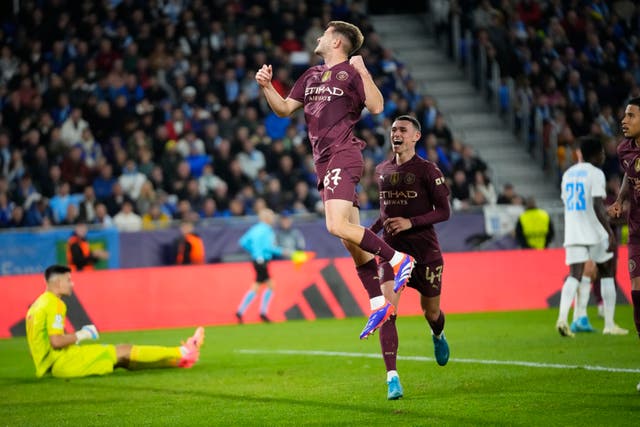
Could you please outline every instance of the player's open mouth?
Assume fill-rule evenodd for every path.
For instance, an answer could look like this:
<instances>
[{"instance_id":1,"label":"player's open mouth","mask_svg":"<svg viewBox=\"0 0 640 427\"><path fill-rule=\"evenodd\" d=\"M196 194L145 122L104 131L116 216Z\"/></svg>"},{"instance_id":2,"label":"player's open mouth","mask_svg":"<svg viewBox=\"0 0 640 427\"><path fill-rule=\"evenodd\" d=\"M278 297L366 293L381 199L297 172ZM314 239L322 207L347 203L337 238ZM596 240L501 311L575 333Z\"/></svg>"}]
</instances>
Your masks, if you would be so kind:
<instances>
[{"instance_id":1,"label":"player's open mouth","mask_svg":"<svg viewBox=\"0 0 640 427\"><path fill-rule=\"evenodd\" d=\"M393 145L399 146L397 145L402 145L403 141L401 140L394 140L392 141Z\"/></svg>"}]
</instances>

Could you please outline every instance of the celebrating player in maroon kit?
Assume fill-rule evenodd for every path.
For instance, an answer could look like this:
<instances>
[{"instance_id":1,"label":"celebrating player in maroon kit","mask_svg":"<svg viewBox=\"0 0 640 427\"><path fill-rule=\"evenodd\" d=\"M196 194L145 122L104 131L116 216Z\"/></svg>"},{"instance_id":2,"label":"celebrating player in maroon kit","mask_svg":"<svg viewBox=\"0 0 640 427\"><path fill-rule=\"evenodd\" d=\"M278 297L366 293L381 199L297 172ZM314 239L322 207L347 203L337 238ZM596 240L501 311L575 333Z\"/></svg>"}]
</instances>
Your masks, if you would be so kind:
<instances>
[{"instance_id":1,"label":"celebrating player in maroon kit","mask_svg":"<svg viewBox=\"0 0 640 427\"><path fill-rule=\"evenodd\" d=\"M359 338L365 338L371 334L394 313L394 306L387 302L382 294L377 276L377 266L374 255L378 255L393 267L397 292L405 286L413 268L413 259L403 253L396 251L372 232L359 224L356 189L362 173L364 164L361 151L366 143L355 137L353 130L365 106L373 115L383 111L383 97L366 68L361 56L354 56L349 59L349 55L359 49L363 42L363 35L356 26L342 21L331 21L318 41L315 53L324 58L324 64L309 68L295 83L288 97L284 99L275 89L271 82L273 73L271 65L264 65L256 74L256 80L261 87L269 105L278 116L286 116L303 107L314 158L319 190L323 199L327 228L330 233L340 238L354 259L359 276L369 295L372 313Z\"/></svg>"},{"instance_id":2,"label":"celebrating player in maroon kit","mask_svg":"<svg viewBox=\"0 0 640 427\"><path fill-rule=\"evenodd\" d=\"M628 259L628 266L632 289L633 314L636 329L640 337L640 96L629 100L625 110L625 114L621 123L623 134L625 138L618 146L617 151L621 166L625 173L617 199L607 210L612 217L620 217L622 213L622 207L625 200L629 201L629 207L627 218L629 230ZM640 383L637 387L640 391Z\"/></svg>"},{"instance_id":3,"label":"celebrating player in maroon kit","mask_svg":"<svg viewBox=\"0 0 640 427\"><path fill-rule=\"evenodd\" d=\"M443 259L433 224L447 220L450 216L449 191L442 173L435 164L416 155L415 146L420 139L420 123L413 117L404 115L396 118L391 127L391 136L394 158L383 162L376 168L380 202L380 217L370 228L376 233L383 229L383 239L394 248L412 256L416 263L408 285L418 291L421 296L420 303L425 317L431 329L437 363L443 367L449 360L449 347L443 332L445 319L444 313L440 309L440 298L443 268ZM395 321L397 316L393 315L380 327L380 343L387 371L388 399L394 400L404 396L396 369L396 353L398 346L398 336ZM397 307L400 295L393 292L393 272L387 262L380 265L383 294Z\"/></svg>"}]
</instances>

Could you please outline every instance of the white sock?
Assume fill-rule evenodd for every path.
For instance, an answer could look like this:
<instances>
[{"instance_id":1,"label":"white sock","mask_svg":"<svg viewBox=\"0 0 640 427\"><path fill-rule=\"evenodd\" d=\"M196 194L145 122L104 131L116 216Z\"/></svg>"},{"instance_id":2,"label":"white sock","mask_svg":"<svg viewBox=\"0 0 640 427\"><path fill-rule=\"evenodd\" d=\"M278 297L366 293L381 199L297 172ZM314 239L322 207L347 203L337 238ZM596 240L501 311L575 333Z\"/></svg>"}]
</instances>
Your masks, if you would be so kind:
<instances>
[{"instance_id":1,"label":"white sock","mask_svg":"<svg viewBox=\"0 0 640 427\"><path fill-rule=\"evenodd\" d=\"M603 301L604 315L604 322L605 328L612 328L614 325L614 317L616 302L616 291L613 277L601 278L601 293Z\"/></svg>"},{"instance_id":2,"label":"white sock","mask_svg":"<svg viewBox=\"0 0 640 427\"><path fill-rule=\"evenodd\" d=\"M404 254L398 251L395 251L395 253L389 262L392 267L395 266L403 260Z\"/></svg>"},{"instance_id":3,"label":"white sock","mask_svg":"<svg viewBox=\"0 0 640 427\"><path fill-rule=\"evenodd\" d=\"M559 312L558 321L567 322L568 314L579 284L578 280L571 276L569 276L565 281L562 288Z\"/></svg>"},{"instance_id":4,"label":"white sock","mask_svg":"<svg viewBox=\"0 0 640 427\"><path fill-rule=\"evenodd\" d=\"M391 381L392 378L397 377L398 377L398 374L396 370L391 370L387 372L387 382Z\"/></svg>"},{"instance_id":5,"label":"white sock","mask_svg":"<svg viewBox=\"0 0 640 427\"><path fill-rule=\"evenodd\" d=\"M576 303L574 310L574 321L581 317L587 317L587 308L589 300L591 289L591 281L590 277L583 276L577 290Z\"/></svg>"},{"instance_id":6,"label":"white sock","mask_svg":"<svg viewBox=\"0 0 640 427\"><path fill-rule=\"evenodd\" d=\"M370 307L372 311L376 310L381 307L384 306L385 302L386 301L384 296L376 296L378 297L371 298L370 301Z\"/></svg>"}]
</instances>

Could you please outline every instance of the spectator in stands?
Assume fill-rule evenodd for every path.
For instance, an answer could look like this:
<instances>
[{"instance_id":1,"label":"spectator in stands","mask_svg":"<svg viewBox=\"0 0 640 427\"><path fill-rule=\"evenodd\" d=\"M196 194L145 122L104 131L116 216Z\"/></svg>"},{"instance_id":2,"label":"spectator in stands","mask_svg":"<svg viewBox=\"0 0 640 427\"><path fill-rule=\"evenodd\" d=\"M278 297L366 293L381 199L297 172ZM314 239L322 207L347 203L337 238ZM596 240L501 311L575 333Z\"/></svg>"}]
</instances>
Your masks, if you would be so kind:
<instances>
[{"instance_id":1,"label":"spectator in stands","mask_svg":"<svg viewBox=\"0 0 640 427\"><path fill-rule=\"evenodd\" d=\"M166 228L170 225L171 217L162 211L159 203L155 202L150 205L150 207L142 217L142 228L145 230L149 230Z\"/></svg>"},{"instance_id":2,"label":"spectator in stands","mask_svg":"<svg viewBox=\"0 0 640 427\"><path fill-rule=\"evenodd\" d=\"M96 142L94 137L88 126L81 131L81 137L78 142L81 150L81 157L85 164L90 170L94 169L99 161L102 157L102 151L100 145Z\"/></svg>"},{"instance_id":3,"label":"spectator in stands","mask_svg":"<svg viewBox=\"0 0 640 427\"><path fill-rule=\"evenodd\" d=\"M113 175L113 169L112 165L108 163L105 163L100 166L99 171L99 175L94 179L93 184L94 192L97 199L103 201L107 199L112 193L113 185L117 182Z\"/></svg>"},{"instance_id":4,"label":"spectator in stands","mask_svg":"<svg viewBox=\"0 0 640 427\"><path fill-rule=\"evenodd\" d=\"M422 98L416 109L416 116L421 122L422 128L424 132L428 135L433 130L435 126L436 118L438 115L438 111L436 107L434 98L425 94Z\"/></svg>"},{"instance_id":5,"label":"spectator in stands","mask_svg":"<svg viewBox=\"0 0 640 427\"><path fill-rule=\"evenodd\" d=\"M467 176L464 170L459 169L454 172L452 182L450 186L451 190L452 206L454 210L465 210L469 208L471 204L471 186L467 179Z\"/></svg>"},{"instance_id":6,"label":"spectator in stands","mask_svg":"<svg viewBox=\"0 0 640 427\"><path fill-rule=\"evenodd\" d=\"M503 186L502 192L498 195L497 204L513 204L517 197L517 193L515 191L513 184L509 183L505 183Z\"/></svg>"},{"instance_id":7,"label":"spectator in stands","mask_svg":"<svg viewBox=\"0 0 640 427\"><path fill-rule=\"evenodd\" d=\"M495 188L490 180L487 176L484 171L476 170L473 183L471 186L471 201L473 205L494 205L497 201L497 196Z\"/></svg>"},{"instance_id":8,"label":"spectator in stands","mask_svg":"<svg viewBox=\"0 0 640 427\"><path fill-rule=\"evenodd\" d=\"M246 128L239 128L237 132L237 138L243 150L236 156L242 174L250 180L255 180L258 175L258 171L262 169L266 166L266 161L263 153L256 149L254 141L249 138L248 129Z\"/></svg>"},{"instance_id":9,"label":"spectator in stands","mask_svg":"<svg viewBox=\"0 0 640 427\"><path fill-rule=\"evenodd\" d=\"M112 217L108 214L106 204L99 202L95 205L95 217L92 223L98 225L104 228L110 228L115 226Z\"/></svg>"},{"instance_id":10,"label":"spectator in stands","mask_svg":"<svg viewBox=\"0 0 640 427\"><path fill-rule=\"evenodd\" d=\"M71 184L71 192L81 192L85 186L90 184L91 176L91 171L82 159L82 149L80 144L77 144L70 148L61 165L61 178Z\"/></svg>"},{"instance_id":11,"label":"spectator in stands","mask_svg":"<svg viewBox=\"0 0 640 427\"><path fill-rule=\"evenodd\" d=\"M198 180L192 177L187 183L184 194L183 198L189 202L195 212L197 212L201 209L204 198L201 194L199 188Z\"/></svg>"},{"instance_id":12,"label":"spectator in stands","mask_svg":"<svg viewBox=\"0 0 640 427\"><path fill-rule=\"evenodd\" d=\"M207 223L205 222L221 215L218 211L216 201L211 197L207 197L204 201L202 205L202 209L200 210L199 215L201 222Z\"/></svg>"},{"instance_id":13,"label":"spectator in stands","mask_svg":"<svg viewBox=\"0 0 640 427\"><path fill-rule=\"evenodd\" d=\"M526 201L525 211L519 216L515 229L515 236L521 248L530 249L543 249L548 247L553 240L555 234L553 224L548 213L544 210L537 207L534 197L529 197Z\"/></svg>"},{"instance_id":14,"label":"spectator in stands","mask_svg":"<svg viewBox=\"0 0 640 427\"><path fill-rule=\"evenodd\" d=\"M72 204L77 206L83 198L82 194L75 193L73 194L70 193L70 186L67 182L63 182L60 186L56 195L51 199L50 203L53 214L54 224L62 224L66 219L69 204Z\"/></svg>"},{"instance_id":15,"label":"spectator in stands","mask_svg":"<svg viewBox=\"0 0 640 427\"><path fill-rule=\"evenodd\" d=\"M147 213L152 205L157 202L157 196L155 191L151 182L147 180L142 185L139 196L136 200L136 210L141 216Z\"/></svg>"},{"instance_id":16,"label":"spectator in stands","mask_svg":"<svg viewBox=\"0 0 640 427\"><path fill-rule=\"evenodd\" d=\"M280 216L279 221L279 226L276 230L276 245L292 253L295 251L301 251L306 249L306 243L303 233L297 228L293 227L293 219L291 215L288 211L283 211Z\"/></svg>"},{"instance_id":17,"label":"spectator in stands","mask_svg":"<svg viewBox=\"0 0 640 427\"><path fill-rule=\"evenodd\" d=\"M4 177L8 176L9 171L9 167L11 159L10 137L7 130L0 128L0 177Z\"/></svg>"},{"instance_id":18,"label":"spectator in stands","mask_svg":"<svg viewBox=\"0 0 640 427\"><path fill-rule=\"evenodd\" d=\"M113 218L114 225L121 231L129 232L138 231L142 229L142 218L134 212L132 201L126 200L125 199L120 210Z\"/></svg>"},{"instance_id":19,"label":"spectator in stands","mask_svg":"<svg viewBox=\"0 0 640 427\"><path fill-rule=\"evenodd\" d=\"M26 220L24 209L22 206L18 205L19 206L15 206L11 213L11 217L10 217L6 227L11 228L16 228L23 227L27 225Z\"/></svg>"},{"instance_id":20,"label":"spectator in stands","mask_svg":"<svg viewBox=\"0 0 640 427\"><path fill-rule=\"evenodd\" d=\"M15 203L9 200L8 196L6 192L0 192L0 227L9 227L10 221L11 221L12 213L15 208Z\"/></svg>"},{"instance_id":21,"label":"spectator in stands","mask_svg":"<svg viewBox=\"0 0 640 427\"><path fill-rule=\"evenodd\" d=\"M226 185L222 179L214 173L214 168L212 164L206 164L203 169L203 173L198 179L198 183L200 194L204 197L208 196L213 195L217 187L222 185Z\"/></svg>"},{"instance_id":22,"label":"spectator in stands","mask_svg":"<svg viewBox=\"0 0 640 427\"><path fill-rule=\"evenodd\" d=\"M144 184L147 180L146 176L138 171L136 163L133 159L127 159L121 174L118 179L118 181L124 191L132 200L136 200L140 196L140 192Z\"/></svg>"},{"instance_id":23,"label":"spectator in stands","mask_svg":"<svg viewBox=\"0 0 640 427\"><path fill-rule=\"evenodd\" d=\"M24 174L19 180L13 191L11 193L11 198L19 205L25 205L31 202L31 201L36 194L39 194L33 184L31 178L29 174Z\"/></svg>"},{"instance_id":24,"label":"spectator in stands","mask_svg":"<svg viewBox=\"0 0 640 427\"><path fill-rule=\"evenodd\" d=\"M416 151L418 155L424 158L432 157L436 160L435 162L438 166L445 176L452 177L453 167L448 150L443 145L438 145L438 141L436 135L433 133L429 133L426 137L424 147L421 146L417 147Z\"/></svg>"},{"instance_id":25,"label":"spectator in stands","mask_svg":"<svg viewBox=\"0 0 640 427\"><path fill-rule=\"evenodd\" d=\"M456 161L453 167L457 170L458 169L463 170L467 175L467 180L470 182L474 182L476 171L486 172L487 168L486 164L480 157L475 154L475 150L469 144L464 144L462 148L461 157L458 161Z\"/></svg>"},{"instance_id":26,"label":"spectator in stands","mask_svg":"<svg viewBox=\"0 0 640 427\"><path fill-rule=\"evenodd\" d=\"M451 131L446 123L444 116L440 112L436 116L435 122L432 130L426 133L427 135L431 133L435 135L437 140L437 145L444 147L447 151L452 149L453 136Z\"/></svg>"},{"instance_id":27,"label":"spectator in stands","mask_svg":"<svg viewBox=\"0 0 640 427\"><path fill-rule=\"evenodd\" d=\"M89 126L87 121L82 118L82 110L78 107L76 107L71 110L71 115L63 122L61 129L61 139L68 149L75 144L80 142L82 138L82 131Z\"/></svg>"},{"instance_id":28,"label":"spectator in stands","mask_svg":"<svg viewBox=\"0 0 640 427\"><path fill-rule=\"evenodd\" d=\"M78 205L74 204L68 204L66 214L64 220L59 223L59 225L64 226L74 225L79 223L79 209Z\"/></svg>"},{"instance_id":29,"label":"spectator in stands","mask_svg":"<svg viewBox=\"0 0 640 427\"><path fill-rule=\"evenodd\" d=\"M298 181L295 186L294 191L294 195L292 205L294 212L299 213L311 213L318 212L318 207L320 200L316 193L312 192L308 183L304 181Z\"/></svg>"},{"instance_id":30,"label":"spectator in stands","mask_svg":"<svg viewBox=\"0 0 640 427\"><path fill-rule=\"evenodd\" d=\"M104 200L106 206L108 211L109 215L114 216L120 211L125 201L127 201L133 204L133 200L125 193L120 183L116 181L112 187L111 195Z\"/></svg>"},{"instance_id":31,"label":"spectator in stands","mask_svg":"<svg viewBox=\"0 0 640 427\"><path fill-rule=\"evenodd\" d=\"M204 143L202 139L198 138L194 131L190 130L185 133L183 138L180 138L177 143L177 151L183 158L187 158L191 156L199 156L205 154L205 147Z\"/></svg>"},{"instance_id":32,"label":"spectator in stands","mask_svg":"<svg viewBox=\"0 0 640 427\"><path fill-rule=\"evenodd\" d=\"M11 154L11 159L9 167L9 171L7 177L10 185L15 186L19 181L22 176L27 172L26 167L23 160L23 156L22 152L18 149L14 149Z\"/></svg>"},{"instance_id":33,"label":"spectator in stands","mask_svg":"<svg viewBox=\"0 0 640 427\"><path fill-rule=\"evenodd\" d=\"M78 208L78 221L84 223L93 223L96 215L95 211L95 207L97 200L94 190L92 186L85 186L83 193L83 198L80 202Z\"/></svg>"}]
</instances>

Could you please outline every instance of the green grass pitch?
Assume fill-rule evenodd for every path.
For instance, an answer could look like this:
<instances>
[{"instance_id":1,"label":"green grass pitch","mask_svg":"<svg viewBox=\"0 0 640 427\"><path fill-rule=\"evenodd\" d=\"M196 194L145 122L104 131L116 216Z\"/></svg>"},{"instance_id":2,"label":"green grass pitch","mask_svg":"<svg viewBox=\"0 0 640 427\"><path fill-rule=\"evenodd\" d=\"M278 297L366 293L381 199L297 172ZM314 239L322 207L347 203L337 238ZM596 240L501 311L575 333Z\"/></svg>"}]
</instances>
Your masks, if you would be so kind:
<instances>
[{"instance_id":1,"label":"green grass pitch","mask_svg":"<svg viewBox=\"0 0 640 427\"><path fill-rule=\"evenodd\" d=\"M209 327L200 362L194 368L135 371L118 370L113 375L70 380L36 379L24 338L0 340L0 426L136 426L151 425L192 426L369 425L406 426L504 426L589 426L638 425L640 414L640 395L635 388L640 379L640 343L633 328L631 307L619 305L616 316L620 325L631 330L629 336L604 336L600 333L580 334L575 339L561 338L555 330L556 310L447 315L446 333L451 347L451 360L446 367L438 367L433 358L433 346L422 317L402 317L398 319L400 342L398 368L406 397L397 401L386 401L385 373L377 335L363 342L357 338L365 319L302 321L273 324ZM191 333L191 329L103 334L101 342L174 345ZM590 310L593 325L601 330L603 322Z\"/></svg>"}]
</instances>

